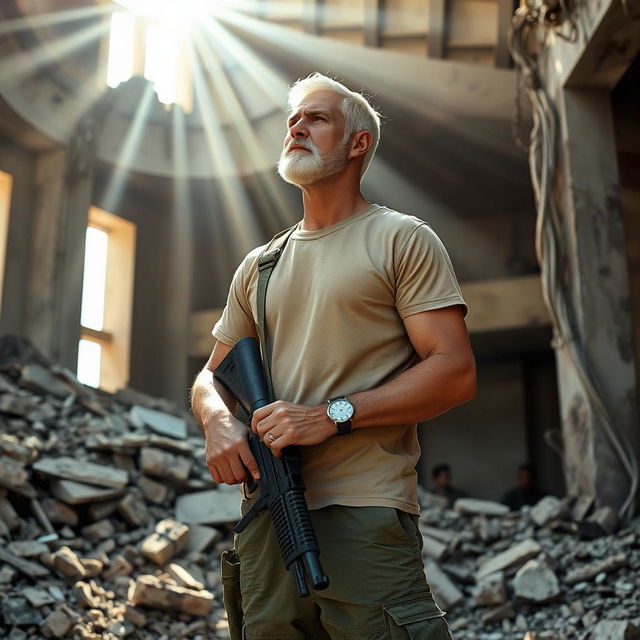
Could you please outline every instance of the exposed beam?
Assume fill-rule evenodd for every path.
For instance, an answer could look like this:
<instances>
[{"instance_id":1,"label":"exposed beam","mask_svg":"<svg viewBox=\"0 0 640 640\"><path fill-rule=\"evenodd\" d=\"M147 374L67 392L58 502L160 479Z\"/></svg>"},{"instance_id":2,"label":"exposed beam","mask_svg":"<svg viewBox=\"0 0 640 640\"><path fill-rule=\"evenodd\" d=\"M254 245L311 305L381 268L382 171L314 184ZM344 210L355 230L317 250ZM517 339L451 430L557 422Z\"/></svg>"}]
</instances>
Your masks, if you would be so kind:
<instances>
[{"instance_id":1,"label":"exposed beam","mask_svg":"<svg viewBox=\"0 0 640 640\"><path fill-rule=\"evenodd\" d=\"M514 0L498 0L497 31L497 37L495 63L496 67L508 68L513 66L513 62L510 55L508 44L509 29L511 28L512 20L515 8Z\"/></svg>"},{"instance_id":2,"label":"exposed beam","mask_svg":"<svg viewBox=\"0 0 640 640\"><path fill-rule=\"evenodd\" d=\"M320 27L321 23L321 13L323 2L323 0L304 0L303 13L303 28L305 33L319 35L321 31Z\"/></svg>"},{"instance_id":3,"label":"exposed beam","mask_svg":"<svg viewBox=\"0 0 640 640\"><path fill-rule=\"evenodd\" d=\"M374 47L381 47L381 34L382 26L383 4L384 0L365 0L364 13L364 42L365 46Z\"/></svg>"},{"instance_id":4,"label":"exposed beam","mask_svg":"<svg viewBox=\"0 0 640 640\"><path fill-rule=\"evenodd\" d=\"M434 58L444 58L446 53L446 43L448 32L449 8L449 0L431 0L429 3L429 29L427 34L428 56Z\"/></svg>"}]
</instances>

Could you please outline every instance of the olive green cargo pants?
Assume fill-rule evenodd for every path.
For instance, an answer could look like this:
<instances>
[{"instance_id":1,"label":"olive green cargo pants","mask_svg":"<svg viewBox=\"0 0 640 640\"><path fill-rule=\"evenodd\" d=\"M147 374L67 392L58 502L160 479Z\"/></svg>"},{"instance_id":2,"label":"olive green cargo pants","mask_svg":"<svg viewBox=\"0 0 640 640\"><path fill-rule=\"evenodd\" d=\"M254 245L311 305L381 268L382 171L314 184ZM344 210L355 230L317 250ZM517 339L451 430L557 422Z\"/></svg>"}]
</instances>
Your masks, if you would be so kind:
<instances>
[{"instance_id":1,"label":"olive green cargo pants","mask_svg":"<svg viewBox=\"0 0 640 640\"><path fill-rule=\"evenodd\" d=\"M240 563L238 568L232 551L223 556L222 578L232 640L239 638L253 640L452 640L443 613L434 602L424 574L422 559L422 537L417 526L417 517L389 507L353 507L332 506L310 512L320 546L322 566L330 579L329 589L312 592L308 598L297 597L292 575L284 568L269 512L262 512L235 540ZM245 501L243 512L251 505ZM238 586L242 594L240 603Z\"/></svg>"}]
</instances>

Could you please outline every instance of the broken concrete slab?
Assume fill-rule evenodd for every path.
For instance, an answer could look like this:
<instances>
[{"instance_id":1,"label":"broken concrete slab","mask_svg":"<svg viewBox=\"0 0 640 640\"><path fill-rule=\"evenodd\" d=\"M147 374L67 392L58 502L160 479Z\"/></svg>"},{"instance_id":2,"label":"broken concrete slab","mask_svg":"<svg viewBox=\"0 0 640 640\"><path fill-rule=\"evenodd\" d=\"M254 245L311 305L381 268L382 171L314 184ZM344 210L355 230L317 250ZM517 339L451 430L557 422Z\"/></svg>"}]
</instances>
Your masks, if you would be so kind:
<instances>
[{"instance_id":1,"label":"broken concrete slab","mask_svg":"<svg viewBox=\"0 0 640 640\"><path fill-rule=\"evenodd\" d=\"M125 490L105 487L99 487L70 480L58 479L51 481L50 486L51 492L58 500L69 505L77 505L89 503L97 501L106 501L123 495Z\"/></svg>"},{"instance_id":2,"label":"broken concrete slab","mask_svg":"<svg viewBox=\"0 0 640 640\"><path fill-rule=\"evenodd\" d=\"M433 558L435 560L440 560L445 554L447 550L447 545L426 535L423 535L423 555Z\"/></svg>"},{"instance_id":3,"label":"broken concrete slab","mask_svg":"<svg viewBox=\"0 0 640 640\"><path fill-rule=\"evenodd\" d=\"M507 594L504 575L504 571L498 571L484 577L474 588L472 592L476 605L483 606L494 606L504 604L507 600Z\"/></svg>"},{"instance_id":4,"label":"broken concrete slab","mask_svg":"<svg viewBox=\"0 0 640 640\"><path fill-rule=\"evenodd\" d=\"M64 524L73 527L78 526L78 513L71 507L58 500L47 497L41 503L44 511L51 522L55 524Z\"/></svg>"},{"instance_id":5,"label":"broken concrete slab","mask_svg":"<svg viewBox=\"0 0 640 640\"><path fill-rule=\"evenodd\" d=\"M560 587L558 579L554 571L544 562L532 558L519 569L514 578L512 583L515 595L520 598L527 601L539 604L548 602L556 598L560 595Z\"/></svg>"},{"instance_id":6,"label":"broken concrete slab","mask_svg":"<svg viewBox=\"0 0 640 640\"><path fill-rule=\"evenodd\" d=\"M129 593L129 601L135 605L143 605L149 607L182 612L198 616L208 616L213 606L214 598L213 594L205 590L197 591L166 583L151 575L141 575L131 587Z\"/></svg>"},{"instance_id":7,"label":"broken concrete slab","mask_svg":"<svg viewBox=\"0 0 640 640\"><path fill-rule=\"evenodd\" d=\"M176 563L170 563L167 568L168 573L171 575L178 584L187 588L197 590L202 590L206 587L203 583L197 580L182 566Z\"/></svg>"},{"instance_id":8,"label":"broken concrete slab","mask_svg":"<svg viewBox=\"0 0 640 640\"><path fill-rule=\"evenodd\" d=\"M547 495L538 501L532 508L530 514L533 521L539 526L544 526L550 522L564 517L567 513L567 507L565 502L556 497L551 495Z\"/></svg>"},{"instance_id":9,"label":"broken concrete slab","mask_svg":"<svg viewBox=\"0 0 640 640\"><path fill-rule=\"evenodd\" d=\"M640 627L627 620L601 620L594 627L589 636L590 640L640 640Z\"/></svg>"},{"instance_id":10,"label":"broken concrete slab","mask_svg":"<svg viewBox=\"0 0 640 640\"><path fill-rule=\"evenodd\" d=\"M184 549L185 554L198 554L203 552L208 548L223 538L222 532L214 528L196 524L189 524L189 537Z\"/></svg>"},{"instance_id":11,"label":"broken concrete slab","mask_svg":"<svg viewBox=\"0 0 640 640\"><path fill-rule=\"evenodd\" d=\"M159 522L156 526L154 533L147 537L143 542L140 548L140 553L158 565L163 565L180 552L188 540L189 528L186 524L169 519L166 519Z\"/></svg>"},{"instance_id":12,"label":"broken concrete slab","mask_svg":"<svg viewBox=\"0 0 640 640\"><path fill-rule=\"evenodd\" d=\"M568 572L564 579L565 583L570 585L589 580L601 573L609 573L617 570L622 567L627 565L627 556L623 553L619 553L595 562L575 568Z\"/></svg>"},{"instance_id":13,"label":"broken concrete slab","mask_svg":"<svg viewBox=\"0 0 640 640\"><path fill-rule=\"evenodd\" d=\"M147 524L151 518L142 494L138 489L132 489L124 496L118 505L118 511L125 519L129 524L135 527L140 527Z\"/></svg>"},{"instance_id":14,"label":"broken concrete slab","mask_svg":"<svg viewBox=\"0 0 640 640\"><path fill-rule=\"evenodd\" d=\"M27 483L28 475L22 463L12 458L5 456L0 456L0 486L14 491L18 490Z\"/></svg>"},{"instance_id":15,"label":"broken concrete slab","mask_svg":"<svg viewBox=\"0 0 640 640\"><path fill-rule=\"evenodd\" d=\"M190 471L193 463L192 459L181 455L177 455L154 447L143 447L141 451L140 460L140 465L141 469L144 473L153 477L160 478L181 483L185 482L189 476Z\"/></svg>"},{"instance_id":16,"label":"broken concrete slab","mask_svg":"<svg viewBox=\"0 0 640 640\"><path fill-rule=\"evenodd\" d=\"M166 485L156 481L143 475L138 479L138 485L144 496L148 500L156 504L163 504L167 499L169 493L169 489Z\"/></svg>"},{"instance_id":17,"label":"broken concrete slab","mask_svg":"<svg viewBox=\"0 0 640 640\"><path fill-rule=\"evenodd\" d=\"M115 529L111 521L107 519L103 519L85 527L81 531L82 535L93 543L96 543L103 539L112 537L115 533Z\"/></svg>"},{"instance_id":18,"label":"broken concrete slab","mask_svg":"<svg viewBox=\"0 0 640 640\"><path fill-rule=\"evenodd\" d=\"M454 509L460 513L471 515L503 516L509 513L509 508L505 505L494 501L471 498L458 498L454 504Z\"/></svg>"},{"instance_id":19,"label":"broken concrete slab","mask_svg":"<svg viewBox=\"0 0 640 640\"><path fill-rule=\"evenodd\" d=\"M41 542L30 540L23 541L14 541L9 543L8 547L9 551L20 557L26 557L26 558L39 556L41 554L49 552L49 548Z\"/></svg>"},{"instance_id":20,"label":"broken concrete slab","mask_svg":"<svg viewBox=\"0 0 640 640\"><path fill-rule=\"evenodd\" d=\"M46 590L33 587L25 587L22 591L22 595L28 600L33 607L39 608L56 602L56 599Z\"/></svg>"},{"instance_id":21,"label":"broken concrete slab","mask_svg":"<svg viewBox=\"0 0 640 640\"><path fill-rule=\"evenodd\" d=\"M187 425L184 419L159 411L136 405L131 409L130 414L132 420L134 424L145 425L157 433L177 439L185 439L187 436Z\"/></svg>"},{"instance_id":22,"label":"broken concrete slab","mask_svg":"<svg viewBox=\"0 0 640 640\"><path fill-rule=\"evenodd\" d=\"M67 385L50 372L50 370L37 364L32 363L21 367L19 383L21 387L40 394L49 394L61 398L67 397L72 391Z\"/></svg>"},{"instance_id":23,"label":"broken concrete slab","mask_svg":"<svg viewBox=\"0 0 640 640\"><path fill-rule=\"evenodd\" d=\"M70 630L75 620L68 613L67 609L63 607L59 607L48 616L42 624L42 630L45 635L57 638L64 638Z\"/></svg>"},{"instance_id":24,"label":"broken concrete slab","mask_svg":"<svg viewBox=\"0 0 640 640\"><path fill-rule=\"evenodd\" d=\"M481 619L484 624L488 624L514 618L516 614L512 601L507 601L506 603L490 609L481 615Z\"/></svg>"},{"instance_id":25,"label":"broken concrete slab","mask_svg":"<svg viewBox=\"0 0 640 640\"><path fill-rule=\"evenodd\" d=\"M43 474L94 486L121 489L128 484L128 472L108 466L86 462L63 456L58 458L43 458L33 463L33 469Z\"/></svg>"},{"instance_id":26,"label":"broken concrete slab","mask_svg":"<svg viewBox=\"0 0 640 640\"><path fill-rule=\"evenodd\" d=\"M463 602L464 598L463 594L443 571L435 561L427 561L425 569L427 580L433 592L435 600L439 606L445 610L451 609Z\"/></svg>"},{"instance_id":27,"label":"broken concrete slab","mask_svg":"<svg viewBox=\"0 0 640 640\"><path fill-rule=\"evenodd\" d=\"M540 553L541 548L537 541L531 538L528 538L493 557L485 561L476 572L476 580L478 581L484 577L494 572L511 568L521 564Z\"/></svg>"},{"instance_id":28,"label":"broken concrete slab","mask_svg":"<svg viewBox=\"0 0 640 640\"><path fill-rule=\"evenodd\" d=\"M23 597L8 596L3 599L0 608L4 623L8 625L18 625L22 626L39 624L43 618L41 613L36 609Z\"/></svg>"},{"instance_id":29,"label":"broken concrete slab","mask_svg":"<svg viewBox=\"0 0 640 640\"><path fill-rule=\"evenodd\" d=\"M176 501L176 518L180 521L189 524L223 524L237 521L240 517L240 510L241 494L239 490L229 491L210 490L181 495Z\"/></svg>"}]
</instances>

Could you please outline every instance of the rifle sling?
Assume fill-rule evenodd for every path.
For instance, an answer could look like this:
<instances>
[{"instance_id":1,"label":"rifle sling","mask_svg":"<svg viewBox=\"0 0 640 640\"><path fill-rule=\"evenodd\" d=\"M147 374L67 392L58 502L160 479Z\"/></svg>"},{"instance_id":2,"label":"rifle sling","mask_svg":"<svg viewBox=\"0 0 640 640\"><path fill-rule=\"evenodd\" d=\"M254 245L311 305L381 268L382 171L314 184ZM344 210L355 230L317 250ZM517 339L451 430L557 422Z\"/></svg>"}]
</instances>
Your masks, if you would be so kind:
<instances>
[{"instance_id":1,"label":"rifle sling","mask_svg":"<svg viewBox=\"0 0 640 640\"><path fill-rule=\"evenodd\" d=\"M285 247L288 240L298 225L294 225L275 236L269 245L268 249L261 255L258 261L258 280L256 289L257 301L257 327L265 378L270 401L274 400L273 386L271 374L271 360L266 341L266 323L265 312L267 288L270 277Z\"/></svg>"}]
</instances>

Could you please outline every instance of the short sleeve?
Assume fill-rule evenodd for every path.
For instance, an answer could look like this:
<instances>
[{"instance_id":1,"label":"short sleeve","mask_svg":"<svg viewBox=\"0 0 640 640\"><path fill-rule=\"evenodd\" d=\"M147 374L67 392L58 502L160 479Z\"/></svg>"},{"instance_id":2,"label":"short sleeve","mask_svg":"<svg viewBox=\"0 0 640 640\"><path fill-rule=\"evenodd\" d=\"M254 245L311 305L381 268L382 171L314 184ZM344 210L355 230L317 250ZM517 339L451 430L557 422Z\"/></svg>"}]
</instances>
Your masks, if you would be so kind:
<instances>
[{"instance_id":1,"label":"short sleeve","mask_svg":"<svg viewBox=\"0 0 640 640\"><path fill-rule=\"evenodd\" d=\"M467 307L462 295L451 261L444 246L435 233L425 222L415 228L399 253L395 261L396 284L395 289L395 302L399 315L403 318L424 311L460 304L466 317Z\"/></svg>"},{"instance_id":2,"label":"short sleeve","mask_svg":"<svg viewBox=\"0 0 640 640\"><path fill-rule=\"evenodd\" d=\"M249 268L251 261L249 255L239 266L233 277L226 304L221 317L215 325L212 331L213 336L225 344L234 345L239 339L251 335L256 335L255 322L249 300L249 281L250 277Z\"/></svg>"}]
</instances>

